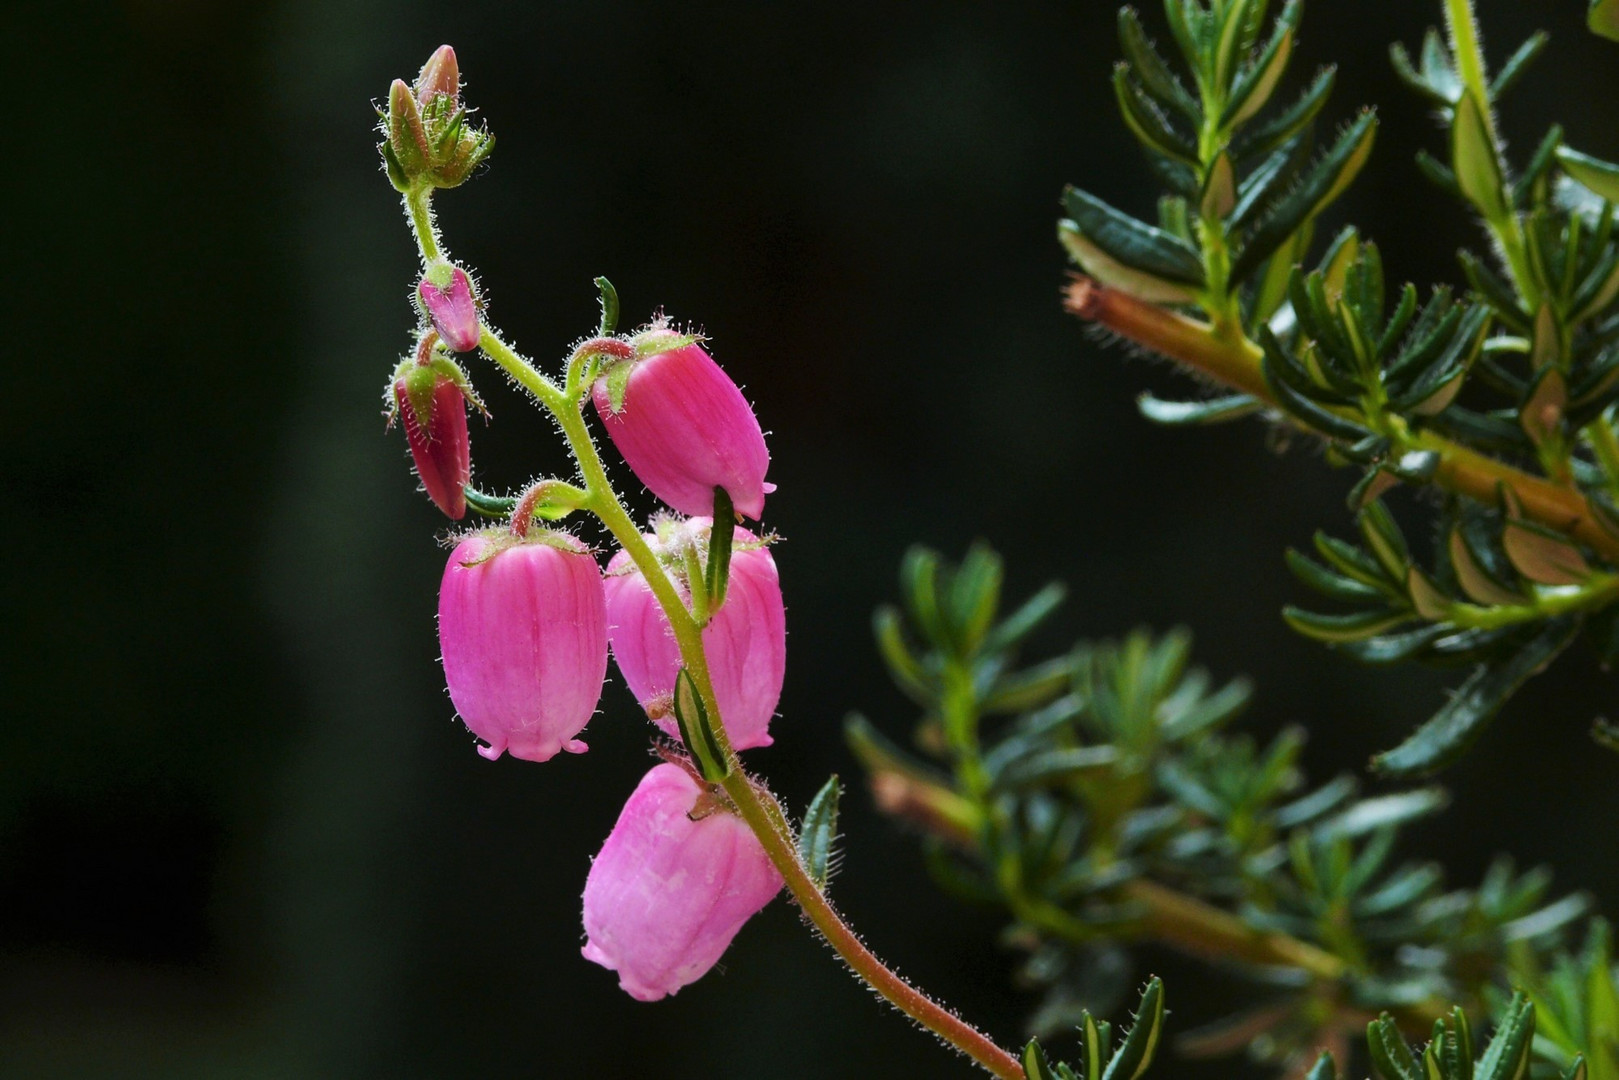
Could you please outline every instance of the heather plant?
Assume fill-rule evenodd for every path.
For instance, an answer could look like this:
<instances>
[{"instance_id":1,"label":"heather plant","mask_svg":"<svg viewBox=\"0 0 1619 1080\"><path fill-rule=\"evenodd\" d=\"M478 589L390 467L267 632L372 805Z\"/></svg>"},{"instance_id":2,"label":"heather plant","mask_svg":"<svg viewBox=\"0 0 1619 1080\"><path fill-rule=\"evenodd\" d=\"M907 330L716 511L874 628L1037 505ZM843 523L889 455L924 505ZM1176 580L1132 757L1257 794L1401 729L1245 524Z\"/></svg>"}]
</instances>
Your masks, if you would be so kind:
<instances>
[{"instance_id":1,"label":"heather plant","mask_svg":"<svg viewBox=\"0 0 1619 1080\"><path fill-rule=\"evenodd\" d=\"M921 711L907 749L889 720L851 716L845 733L880 808L916 834L941 886L1006 912L1024 983L1040 989L1027 1043L1004 1046L880 962L828 898L842 787L834 776L799 815L783 805L740 754L768 744L788 656L784 591L766 522L770 457L759 419L701 337L662 317L622 333L618 294L601 277L599 323L554 366L527 360L493 326L473 274L450 259L434 222L433 197L468 180L494 146L463 101L456 54L441 47L412 84L394 82L381 117L381 153L421 252L416 341L386 391L426 493L452 521L474 514L489 524L453 535L440 593L439 635L449 696L484 757L543 761L580 752L612 658L645 714L656 763L633 790L582 886L583 958L615 972L625 993L652 1002L700 981L751 918L784 889L857 978L988 1073L1007 1080L1131 1080L1148 1072L1169 1037L1183 1055L1245 1054L1280 1075L1321 1080L1372 1073L1383 1080L1619 1079L1619 997L1608 929L1588 895L1557 895L1546 869L1521 870L1506 853L1475 884L1451 884L1442 865L1398 857L1404 827L1446 807L1445 791L1417 781L1458 761L1508 699L1579 640L1609 664L1619 650L1619 168L1567 147L1555 126L1521 159L1509 158L1494 108L1547 44L1536 34L1490 72L1469 0L1442 0L1444 28L1392 62L1445 134L1444 150L1417 161L1439 197L1458 199L1482 222L1484 246L1460 255L1457 281L1427 290L1387 284L1376 244L1350 227L1318 238L1317 221L1371 160L1377 118L1367 110L1325 135L1332 70L1288 93L1302 0L1165 0L1161 50L1143 15L1120 11L1116 104L1166 189L1149 223L1078 187L1065 191L1058 235L1076 264L1065 304L1101 333L1186 368L1218 395L1139 404L1153 422L1196 426L1252 417L1321 445L1326 462L1358 473L1347 495L1355 540L1320 532L1313 551L1279 559L1334 610L1285 609L1292 628L1361 664L1437 664L1463 672L1445 705L1371 765L1392 786L1369 796L1353 772L1312 784L1301 771L1302 728L1261 743L1237 729L1252 688L1194 665L1189 634L1136 632L1026 665L1019 654L1065 596L1055 584L1003 612L1003 559L981 543L956 562L917 546L900 567L901 604L877 610L876 644L896 683ZM501 497L473 486L467 417L480 403L458 353L490 360L552 419L577 469ZM1130 953L1147 942L1210 962L1262 1002L1203 1030L1168 1033L1165 984L1135 977ZM587 417L587 402L628 471L666 507L642 525L623 507ZM1619 40L1619 3L1598 0L1591 29ZM1431 552L1407 539L1421 515ZM1119 1031L1099 1017L1130 1011Z\"/></svg>"}]
</instances>

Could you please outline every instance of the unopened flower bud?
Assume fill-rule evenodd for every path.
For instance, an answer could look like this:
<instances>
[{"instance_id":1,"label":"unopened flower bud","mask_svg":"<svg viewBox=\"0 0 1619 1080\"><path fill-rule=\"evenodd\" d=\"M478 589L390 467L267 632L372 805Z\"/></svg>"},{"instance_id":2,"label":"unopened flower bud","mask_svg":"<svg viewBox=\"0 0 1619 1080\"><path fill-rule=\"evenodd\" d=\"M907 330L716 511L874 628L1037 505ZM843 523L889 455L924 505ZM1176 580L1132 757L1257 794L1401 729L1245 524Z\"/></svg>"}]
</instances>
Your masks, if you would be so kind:
<instances>
[{"instance_id":1,"label":"unopened flower bud","mask_svg":"<svg viewBox=\"0 0 1619 1080\"><path fill-rule=\"evenodd\" d=\"M447 44L440 46L431 56L421 70L415 84L415 93L418 103L425 107L436 97L447 96L453 100L459 96L459 72L457 59L453 48Z\"/></svg>"},{"instance_id":2,"label":"unopened flower bud","mask_svg":"<svg viewBox=\"0 0 1619 1080\"><path fill-rule=\"evenodd\" d=\"M771 745L769 730L783 687L786 646L785 614L778 574L771 554L752 533L737 528L734 537L726 599L701 632L720 718L735 750ZM605 585L612 654L630 689L655 724L673 739L680 736L670 703L682 662L668 619L645 580L626 552L620 552L610 561ZM686 523L706 534L710 523L705 517ZM647 540L656 547L659 538L648 534Z\"/></svg>"},{"instance_id":3,"label":"unopened flower bud","mask_svg":"<svg viewBox=\"0 0 1619 1080\"><path fill-rule=\"evenodd\" d=\"M460 520L466 513L465 487L470 481L470 450L468 430L466 389L437 367L407 361L396 373L392 389L394 409L401 418L416 471L429 497L451 520Z\"/></svg>"},{"instance_id":4,"label":"unopened flower bud","mask_svg":"<svg viewBox=\"0 0 1619 1080\"><path fill-rule=\"evenodd\" d=\"M380 147L392 184L402 192L418 191L421 187L450 188L463 183L492 150L494 139L487 131L469 124L469 111L460 100L458 63L453 49L446 45L433 52L412 86L399 79L391 85L382 126L385 139Z\"/></svg>"},{"instance_id":5,"label":"unopened flower bud","mask_svg":"<svg viewBox=\"0 0 1619 1080\"><path fill-rule=\"evenodd\" d=\"M451 555L442 580L439 601L439 632L443 666L451 700L468 728L488 745L478 752L492 761L505 752L526 760L545 761L563 750L578 754L587 748L576 738L596 709L606 672L608 646L602 580L598 565L583 544L563 534L536 531L520 540L504 530L489 530L465 538Z\"/></svg>"},{"instance_id":6,"label":"unopened flower bud","mask_svg":"<svg viewBox=\"0 0 1619 1080\"><path fill-rule=\"evenodd\" d=\"M757 838L737 816L720 808L698 808L707 791L686 769L667 763L654 766L633 792L590 870L583 894L583 921L588 940L581 952L588 959L618 973L621 988L638 1000L653 1001L674 993L707 973L718 961L742 925L773 898L784 883Z\"/></svg>"},{"instance_id":7,"label":"unopened flower bud","mask_svg":"<svg viewBox=\"0 0 1619 1080\"><path fill-rule=\"evenodd\" d=\"M480 317L470 278L463 269L447 262L437 262L432 265L419 283L417 292L420 303L446 347L455 352L471 351L477 348L480 334Z\"/></svg>"},{"instance_id":8,"label":"unopened flower bud","mask_svg":"<svg viewBox=\"0 0 1619 1080\"><path fill-rule=\"evenodd\" d=\"M634 360L619 394L608 376L598 380L592 391L596 407L613 442L634 473L652 493L675 510L694 516L713 513L715 487L724 488L737 511L754 520L762 515L765 495L775 487L764 480L770 459L758 420L738 387L699 344L691 343ZM655 331L676 340L674 331Z\"/></svg>"}]
</instances>

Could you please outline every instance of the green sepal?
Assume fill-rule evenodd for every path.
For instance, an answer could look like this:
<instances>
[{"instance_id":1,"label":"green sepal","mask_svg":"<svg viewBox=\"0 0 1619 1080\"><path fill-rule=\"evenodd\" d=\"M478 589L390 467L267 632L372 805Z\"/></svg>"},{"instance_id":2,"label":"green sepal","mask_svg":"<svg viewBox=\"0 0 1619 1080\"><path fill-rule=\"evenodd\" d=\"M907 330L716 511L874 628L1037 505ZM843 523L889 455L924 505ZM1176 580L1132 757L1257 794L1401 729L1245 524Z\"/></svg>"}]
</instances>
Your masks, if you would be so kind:
<instances>
[{"instance_id":1,"label":"green sepal","mask_svg":"<svg viewBox=\"0 0 1619 1080\"><path fill-rule=\"evenodd\" d=\"M600 294L601 315L598 330L598 337L608 337L615 334L620 315L620 301L615 288L605 276L598 276L593 280Z\"/></svg>"},{"instance_id":2,"label":"green sepal","mask_svg":"<svg viewBox=\"0 0 1619 1080\"><path fill-rule=\"evenodd\" d=\"M468 485L463 490L469 508L482 516L503 519L509 518L518 501L516 497L508 496L504 497L490 495Z\"/></svg>"},{"instance_id":3,"label":"green sepal","mask_svg":"<svg viewBox=\"0 0 1619 1080\"><path fill-rule=\"evenodd\" d=\"M1578 619L1564 618L1550 620L1538 634L1505 659L1481 665L1456 691L1449 701L1400 745L1371 759L1373 770L1387 776L1406 777L1429 774L1451 763L1467 749L1503 705L1529 678L1548 664L1573 641L1579 627Z\"/></svg>"},{"instance_id":4,"label":"green sepal","mask_svg":"<svg viewBox=\"0 0 1619 1080\"><path fill-rule=\"evenodd\" d=\"M1119 263L1163 280L1199 287L1204 284L1202 259L1196 250L1181 238L1128 216L1080 189L1069 186L1064 195L1065 207L1078 232Z\"/></svg>"},{"instance_id":5,"label":"green sepal","mask_svg":"<svg viewBox=\"0 0 1619 1080\"><path fill-rule=\"evenodd\" d=\"M799 855L810 877L817 887L824 890L829 876L833 846L836 840L839 805L842 791L838 776L833 774L813 798L806 811L798 838Z\"/></svg>"},{"instance_id":6,"label":"green sepal","mask_svg":"<svg viewBox=\"0 0 1619 1080\"><path fill-rule=\"evenodd\" d=\"M681 737L703 779L711 783L718 783L730 775L731 765L719 743L706 707L688 670L683 667L677 676L673 706Z\"/></svg>"},{"instance_id":7,"label":"green sepal","mask_svg":"<svg viewBox=\"0 0 1619 1080\"><path fill-rule=\"evenodd\" d=\"M727 596L735 529L735 514L732 501L724 488L716 486L708 549L708 558L704 573L704 584L709 600L710 613L718 611Z\"/></svg>"},{"instance_id":8,"label":"green sepal","mask_svg":"<svg viewBox=\"0 0 1619 1080\"><path fill-rule=\"evenodd\" d=\"M1307 173L1300 183L1274 206L1269 214L1245 241L1232 264L1231 281L1243 282L1295 232L1334 201L1353 180L1367 159L1375 137L1376 123L1375 113L1364 111L1342 134L1324 157Z\"/></svg>"},{"instance_id":9,"label":"green sepal","mask_svg":"<svg viewBox=\"0 0 1619 1080\"><path fill-rule=\"evenodd\" d=\"M615 415L622 411L627 390L627 385L635 366L635 360L621 360L607 366L604 372L609 403L609 411Z\"/></svg>"}]
</instances>

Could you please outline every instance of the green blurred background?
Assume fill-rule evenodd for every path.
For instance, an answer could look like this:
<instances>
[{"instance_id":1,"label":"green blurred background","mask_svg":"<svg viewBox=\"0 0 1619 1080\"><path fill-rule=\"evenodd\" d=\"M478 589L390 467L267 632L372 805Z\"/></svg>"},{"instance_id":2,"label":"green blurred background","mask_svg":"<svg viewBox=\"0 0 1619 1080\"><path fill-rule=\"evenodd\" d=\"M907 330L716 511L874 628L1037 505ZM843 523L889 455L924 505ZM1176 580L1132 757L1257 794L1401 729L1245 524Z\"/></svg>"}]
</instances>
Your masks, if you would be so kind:
<instances>
[{"instance_id":1,"label":"green blurred background","mask_svg":"<svg viewBox=\"0 0 1619 1080\"><path fill-rule=\"evenodd\" d=\"M12 103L3 238L12 347L0 403L0 521L17 546L0 581L8 631L0 694L0 1075L27 1077L713 1076L720 1046L732 1077L970 1076L971 1070L861 991L780 901L745 929L719 972L656 1007L634 1003L579 955L578 897L587 865L645 762L646 728L622 684L610 682L585 755L542 765L480 759L442 692L433 623L444 523L414 488L400 435L383 431L379 392L408 339L414 252L374 152L372 103L443 40L456 45L472 98L501 140L488 172L439 200L453 252L480 270L497 322L530 353L554 358L595 323L594 274L611 276L633 321L659 308L703 327L771 433L774 527L793 646L775 744L756 763L796 807L833 771L855 778L838 724L856 706L901 738L911 718L868 645L868 609L890 596L898 556L918 539L955 552L980 535L1008 552L1012 596L1060 576L1077 595L1040 645L1184 621L1214 673L1256 676L1255 731L1306 723L1317 773L1357 766L1437 705L1444 680L1422 672L1366 672L1289 634L1276 612L1301 595L1280 562L1320 524L1343 534L1348 476L1326 470L1308 445L1277 455L1254 424L1193 433L1150 429L1131 404L1140 388L1184 389L1177 375L1102 348L1058 308L1057 192L1069 180L1142 213L1155 191L1112 106L1110 3L639 2L210 4L200 0L20 1L1 15ZM1414 834L1410 854L1443 856L1468 881L1499 847L1557 866L1560 884L1619 901L1608 827L1619 807L1619 762L1586 738L1613 689L1585 654L1543 678L1450 778L1458 805ZM1456 280L1453 250L1475 240L1465 213L1429 193L1410 160L1439 137L1390 72L1384 48L1438 19L1437 3L1311 0L1294 81L1329 59L1342 65L1330 120L1373 102L1385 119L1373 165L1336 211L1382 242L1391 277ZM840 902L880 953L1010 1043L1030 1009L992 912L969 909L930 886L915 848L856 792L847 802ZM1555 117L1583 150L1615 157L1619 50L1582 32L1583 0L1485 0L1481 11L1496 60L1538 24L1554 31L1552 49L1508 105L1505 130L1527 147ZM566 466L550 427L478 360L473 365L496 421L473 431L477 477L496 489ZM1235 1002L1225 982L1173 957L1144 952L1138 970L1166 973L1175 1030L1215 1018ZM1233 1067L1170 1064L1165 1076L1229 1076Z\"/></svg>"}]
</instances>

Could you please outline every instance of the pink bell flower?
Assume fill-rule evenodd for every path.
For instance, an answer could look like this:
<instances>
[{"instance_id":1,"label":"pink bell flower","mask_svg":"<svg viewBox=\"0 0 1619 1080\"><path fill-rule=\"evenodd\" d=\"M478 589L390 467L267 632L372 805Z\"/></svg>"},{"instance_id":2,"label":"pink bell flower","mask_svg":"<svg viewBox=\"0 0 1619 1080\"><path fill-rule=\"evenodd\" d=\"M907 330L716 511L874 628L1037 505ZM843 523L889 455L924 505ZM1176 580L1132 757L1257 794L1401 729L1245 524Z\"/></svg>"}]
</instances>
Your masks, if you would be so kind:
<instances>
[{"instance_id":1,"label":"pink bell flower","mask_svg":"<svg viewBox=\"0 0 1619 1080\"><path fill-rule=\"evenodd\" d=\"M777 569L768 548L757 547L758 537L737 527L725 601L701 632L720 717L735 750L772 745L768 728L780 699L786 662L785 612ZM605 585L610 640L615 661L635 697L658 727L672 738L680 739L671 701L682 660L669 623L645 579L626 552L621 551L610 561ZM697 531L707 535L711 519L695 517L683 525L684 542L692 542ZM660 540L649 533L647 538L657 549Z\"/></svg>"},{"instance_id":2,"label":"pink bell flower","mask_svg":"<svg viewBox=\"0 0 1619 1080\"><path fill-rule=\"evenodd\" d=\"M508 750L514 757L544 762L562 750L581 754L587 746L574 737L586 726L598 703L606 671L608 647L602 578L597 563L581 543L563 534L547 533L520 540L497 530L470 535L452 552L442 580L439 601L439 633L443 665L450 696L467 728L488 744L478 752L492 761Z\"/></svg>"},{"instance_id":3,"label":"pink bell flower","mask_svg":"<svg viewBox=\"0 0 1619 1080\"><path fill-rule=\"evenodd\" d=\"M412 365L396 378L393 387L394 407L401 418L417 474L430 498L452 520L461 520L466 512L465 487L470 481L470 452L465 391L446 375L429 367Z\"/></svg>"},{"instance_id":4,"label":"pink bell flower","mask_svg":"<svg viewBox=\"0 0 1619 1080\"><path fill-rule=\"evenodd\" d=\"M442 262L432 265L417 286L418 299L444 345L453 352L466 352L477 349L480 335L480 317L470 278L461 267Z\"/></svg>"},{"instance_id":5,"label":"pink bell flower","mask_svg":"<svg viewBox=\"0 0 1619 1080\"><path fill-rule=\"evenodd\" d=\"M784 883L759 841L740 818L717 807L697 808L706 790L688 771L666 762L651 768L631 795L590 870L583 893L584 957L619 974L621 988L639 1001L656 1001L699 979L715 965L743 924L774 897Z\"/></svg>"},{"instance_id":6,"label":"pink bell flower","mask_svg":"<svg viewBox=\"0 0 1619 1080\"><path fill-rule=\"evenodd\" d=\"M616 410L608 378L598 379L593 389L594 402L610 437L632 471L653 494L676 511L693 516L713 513L715 487L724 488L737 511L757 521L762 515L765 495L775 487L764 480L770 459L759 423L741 391L700 345L693 343L635 360ZM652 332L676 338L672 329Z\"/></svg>"}]
</instances>

